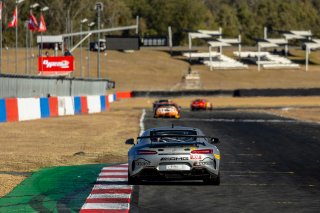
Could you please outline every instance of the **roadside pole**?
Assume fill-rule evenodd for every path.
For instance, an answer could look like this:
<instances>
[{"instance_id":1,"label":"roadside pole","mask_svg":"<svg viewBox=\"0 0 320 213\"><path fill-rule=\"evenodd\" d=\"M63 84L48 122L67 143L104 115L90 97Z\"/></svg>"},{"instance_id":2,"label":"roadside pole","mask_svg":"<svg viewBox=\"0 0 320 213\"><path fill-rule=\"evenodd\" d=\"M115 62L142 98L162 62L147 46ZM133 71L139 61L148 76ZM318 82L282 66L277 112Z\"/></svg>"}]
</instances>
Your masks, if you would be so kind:
<instances>
[{"instance_id":1,"label":"roadside pole","mask_svg":"<svg viewBox=\"0 0 320 213\"><path fill-rule=\"evenodd\" d=\"M95 6L95 8L97 11L97 18L98 24L97 22L98 26L96 27L98 27L98 31L100 30L100 14L102 10L103 12L103 3L101 2L97 2ZM98 48L97 63L97 78L100 79L100 32L98 32Z\"/></svg>"}]
</instances>

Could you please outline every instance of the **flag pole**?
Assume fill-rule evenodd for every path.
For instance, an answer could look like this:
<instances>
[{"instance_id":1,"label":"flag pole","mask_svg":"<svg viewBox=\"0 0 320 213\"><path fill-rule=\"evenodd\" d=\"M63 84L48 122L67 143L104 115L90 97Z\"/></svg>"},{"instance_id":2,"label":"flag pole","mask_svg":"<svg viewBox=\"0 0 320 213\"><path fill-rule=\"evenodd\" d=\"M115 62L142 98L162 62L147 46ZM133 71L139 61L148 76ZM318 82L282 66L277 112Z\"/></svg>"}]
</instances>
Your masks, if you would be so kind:
<instances>
[{"instance_id":1,"label":"flag pole","mask_svg":"<svg viewBox=\"0 0 320 213\"><path fill-rule=\"evenodd\" d=\"M18 4L22 3L25 0L16 0L15 3L16 20L14 21L16 21L15 32L15 40L16 38L15 45L15 74L17 74L18 70L18 66L17 68L18 63L17 56L18 40Z\"/></svg>"},{"instance_id":2,"label":"flag pole","mask_svg":"<svg viewBox=\"0 0 320 213\"><path fill-rule=\"evenodd\" d=\"M43 12L47 11L48 9L49 11L49 7L46 6L40 9L40 19L39 28L38 32L40 29L41 34L41 38L40 51L40 57L42 56L43 46L43 34L44 30L45 29L41 29L41 27L43 28L45 25L44 17L43 16Z\"/></svg>"},{"instance_id":3,"label":"flag pole","mask_svg":"<svg viewBox=\"0 0 320 213\"><path fill-rule=\"evenodd\" d=\"M15 73L16 75L18 71L17 62L17 56L18 40L18 1L16 1L16 5L15 9L16 13L16 21L17 23L15 29L16 27L15 32Z\"/></svg>"}]
</instances>

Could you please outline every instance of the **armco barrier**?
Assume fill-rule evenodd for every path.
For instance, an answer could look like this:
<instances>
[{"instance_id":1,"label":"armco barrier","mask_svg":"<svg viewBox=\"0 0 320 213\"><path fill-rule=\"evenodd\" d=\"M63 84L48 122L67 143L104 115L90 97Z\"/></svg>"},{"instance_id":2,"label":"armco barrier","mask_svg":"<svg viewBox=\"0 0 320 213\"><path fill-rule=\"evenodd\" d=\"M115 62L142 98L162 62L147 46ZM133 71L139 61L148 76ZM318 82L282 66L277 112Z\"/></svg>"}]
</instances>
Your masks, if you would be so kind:
<instances>
[{"instance_id":1,"label":"armco barrier","mask_svg":"<svg viewBox=\"0 0 320 213\"><path fill-rule=\"evenodd\" d=\"M73 98L71 97L58 97L58 110L59 116L70 115L74 115L74 113Z\"/></svg>"},{"instance_id":2,"label":"armco barrier","mask_svg":"<svg viewBox=\"0 0 320 213\"><path fill-rule=\"evenodd\" d=\"M40 106L41 114L41 118L46 118L50 117L50 110L49 103L49 99L47 98L42 97L41 99L40 97Z\"/></svg>"},{"instance_id":3,"label":"armco barrier","mask_svg":"<svg viewBox=\"0 0 320 213\"><path fill-rule=\"evenodd\" d=\"M241 97L269 97L292 96L320 96L320 88L313 88L309 89L249 89L227 90L195 90L173 91L132 91L132 97L159 97L157 98L166 97L175 97L198 96L218 96Z\"/></svg>"},{"instance_id":4,"label":"armco barrier","mask_svg":"<svg viewBox=\"0 0 320 213\"><path fill-rule=\"evenodd\" d=\"M271 97L290 96L320 96L320 88L314 88L310 89L243 89L235 90L234 93L234 97L258 97L260 96L265 97Z\"/></svg>"},{"instance_id":5,"label":"armco barrier","mask_svg":"<svg viewBox=\"0 0 320 213\"><path fill-rule=\"evenodd\" d=\"M6 121L8 122L17 121L19 120L18 109L18 102L16 98L9 98L5 100L6 108Z\"/></svg>"},{"instance_id":6,"label":"armco barrier","mask_svg":"<svg viewBox=\"0 0 320 213\"><path fill-rule=\"evenodd\" d=\"M50 117L55 117L59 115L58 110L58 98L56 97L51 97L47 99L49 99L49 100Z\"/></svg>"},{"instance_id":7,"label":"armco barrier","mask_svg":"<svg viewBox=\"0 0 320 213\"><path fill-rule=\"evenodd\" d=\"M105 96L106 106L106 110L110 109L110 104L108 96Z\"/></svg>"},{"instance_id":8,"label":"armco barrier","mask_svg":"<svg viewBox=\"0 0 320 213\"><path fill-rule=\"evenodd\" d=\"M85 96L81 96L81 113L84 114L88 114L88 106L87 97Z\"/></svg>"},{"instance_id":9,"label":"armco barrier","mask_svg":"<svg viewBox=\"0 0 320 213\"><path fill-rule=\"evenodd\" d=\"M74 98L74 113L77 114L81 114L81 97L77 96L75 97Z\"/></svg>"},{"instance_id":10,"label":"armco barrier","mask_svg":"<svg viewBox=\"0 0 320 213\"><path fill-rule=\"evenodd\" d=\"M40 102L40 98L18 98L18 109L19 121L31 120L40 119L41 117Z\"/></svg>"},{"instance_id":11,"label":"armco barrier","mask_svg":"<svg viewBox=\"0 0 320 213\"><path fill-rule=\"evenodd\" d=\"M108 102L111 103L115 101L115 96L113 94L109 94L108 97Z\"/></svg>"},{"instance_id":12,"label":"armco barrier","mask_svg":"<svg viewBox=\"0 0 320 213\"><path fill-rule=\"evenodd\" d=\"M122 99L131 98L132 96L132 92L130 91L128 92L117 92L116 95L117 100L118 99Z\"/></svg>"},{"instance_id":13,"label":"armco barrier","mask_svg":"<svg viewBox=\"0 0 320 213\"><path fill-rule=\"evenodd\" d=\"M21 98L10 98L0 99L0 122L17 121L21 121L60 116L68 115L81 114L96 113L100 112L105 111L109 108L109 99L113 102L117 99L115 94L109 94L111 95L93 96L78 96L72 97L68 96L60 97ZM126 94L124 97L129 98Z\"/></svg>"},{"instance_id":14,"label":"armco barrier","mask_svg":"<svg viewBox=\"0 0 320 213\"><path fill-rule=\"evenodd\" d=\"M106 100L105 96L100 96L101 111L106 111Z\"/></svg>"},{"instance_id":15,"label":"armco barrier","mask_svg":"<svg viewBox=\"0 0 320 213\"><path fill-rule=\"evenodd\" d=\"M87 96L88 106L88 113L96 113L101 112L101 107L100 96Z\"/></svg>"},{"instance_id":16,"label":"armco barrier","mask_svg":"<svg viewBox=\"0 0 320 213\"><path fill-rule=\"evenodd\" d=\"M132 97L174 97L193 96L233 96L233 94L234 92L230 90L207 90L209 91L203 90L186 90L184 91L134 91L131 93Z\"/></svg>"},{"instance_id":17,"label":"armco barrier","mask_svg":"<svg viewBox=\"0 0 320 213\"><path fill-rule=\"evenodd\" d=\"M5 101L4 99L0 99L0 122L6 122L6 106Z\"/></svg>"}]
</instances>

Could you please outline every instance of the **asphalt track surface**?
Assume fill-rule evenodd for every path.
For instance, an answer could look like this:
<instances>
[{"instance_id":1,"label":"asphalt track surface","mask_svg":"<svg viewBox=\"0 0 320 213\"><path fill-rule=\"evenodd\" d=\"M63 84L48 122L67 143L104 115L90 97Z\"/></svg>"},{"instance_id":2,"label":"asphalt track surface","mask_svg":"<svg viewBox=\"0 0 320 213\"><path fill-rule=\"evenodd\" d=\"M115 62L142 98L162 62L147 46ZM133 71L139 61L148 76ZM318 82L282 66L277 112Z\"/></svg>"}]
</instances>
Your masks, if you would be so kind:
<instances>
[{"instance_id":1,"label":"asphalt track surface","mask_svg":"<svg viewBox=\"0 0 320 213\"><path fill-rule=\"evenodd\" d=\"M218 146L221 152L221 186L204 185L200 182L194 181L158 182L148 182L136 187L137 191L139 213L179 212L183 213L188 212L280 212L320 212L320 124L310 123L293 120L263 113L244 112L232 110L214 110L210 112L191 112L184 109L181 119L153 119L151 111L147 111L144 123L146 129L154 127L175 125L196 127L202 129L206 135L213 136L220 138L221 142Z\"/></svg>"}]
</instances>

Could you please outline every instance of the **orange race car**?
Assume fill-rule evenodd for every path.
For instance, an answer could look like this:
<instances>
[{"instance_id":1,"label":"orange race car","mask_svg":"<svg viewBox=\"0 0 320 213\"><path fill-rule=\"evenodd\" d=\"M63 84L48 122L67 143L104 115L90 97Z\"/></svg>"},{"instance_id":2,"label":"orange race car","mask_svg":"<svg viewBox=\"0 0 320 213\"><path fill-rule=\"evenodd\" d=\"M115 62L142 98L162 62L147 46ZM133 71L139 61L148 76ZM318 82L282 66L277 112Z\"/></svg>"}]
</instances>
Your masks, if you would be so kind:
<instances>
[{"instance_id":1,"label":"orange race car","mask_svg":"<svg viewBox=\"0 0 320 213\"><path fill-rule=\"evenodd\" d=\"M158 104L154 111L154 118L166 117L169 118L175 118L179 119L181 115L180 114L180 107L173 103L165 103L161 104Z\"/></svg>"},{"instance_id":2,"label":"orange race car","mask_svg":"<svg viewBox=\"0 0 320 213\"><path fill-rule=\"evenodd\" d=\"M192 111L197 110L212 110L212 104L208 101L204 99L197 99L193 101L192 102L190 107Z\"/></svg>"}]
</instances>

